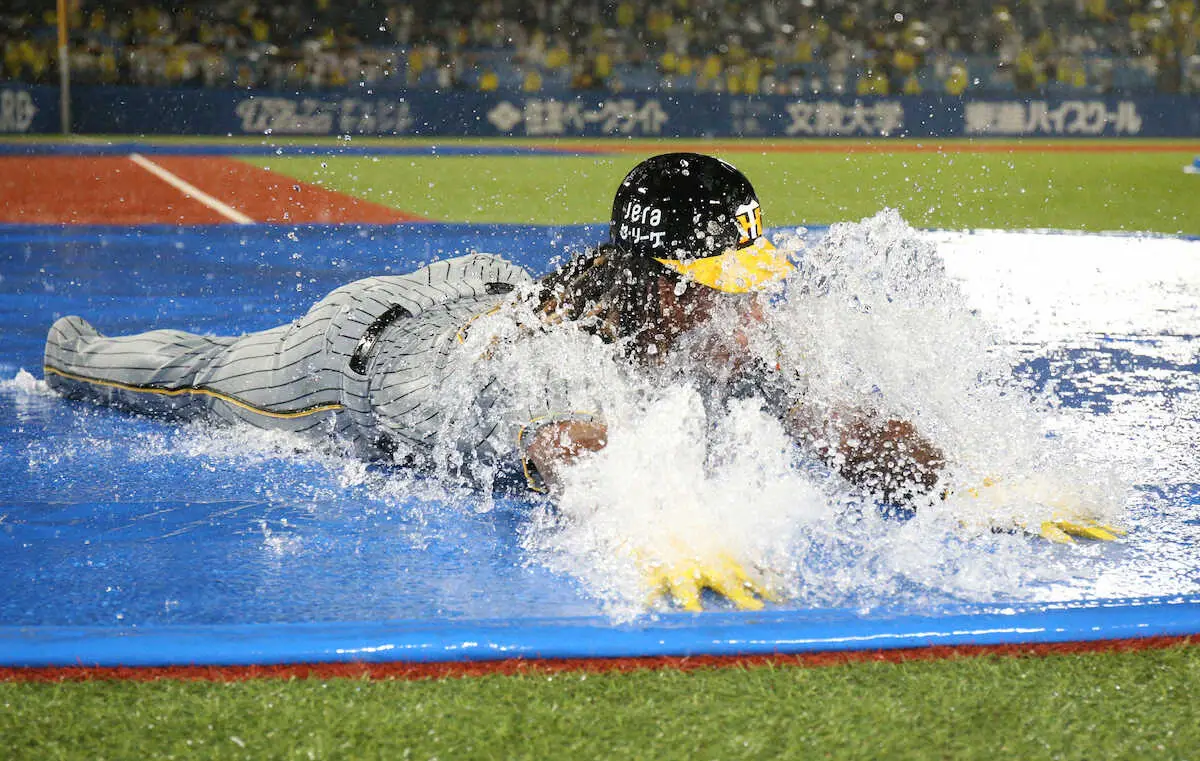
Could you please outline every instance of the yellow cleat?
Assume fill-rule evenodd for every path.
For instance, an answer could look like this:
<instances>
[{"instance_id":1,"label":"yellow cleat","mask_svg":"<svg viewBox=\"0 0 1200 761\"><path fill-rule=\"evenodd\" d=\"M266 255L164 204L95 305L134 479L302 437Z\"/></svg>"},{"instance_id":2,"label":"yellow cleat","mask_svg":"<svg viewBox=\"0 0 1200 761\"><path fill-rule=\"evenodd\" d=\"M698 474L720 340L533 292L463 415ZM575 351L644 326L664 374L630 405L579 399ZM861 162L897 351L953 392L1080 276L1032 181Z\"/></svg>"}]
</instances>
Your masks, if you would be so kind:
<instances>
[{"instance_id":1,"label":"yellow cleat","mask_svg":"<svg viewBox=\"0 0 1200 761\"><path fill-rule=\"evenodd\" d=\"M1041 524L1041 535L1053 541L1066 543L1073 542L1072 536L1101 541L1115 541L1119 536L1123 536L1126 532L1119 528L1088 519L1080 518L1061 518L1057 516L1050 521Z\"/></svg>"},{"instance_id":2,"label":"yellow cleat","mask_svg":"<svg viewBox=\"0 0 1200 761\"><path fill-rule=\"evenodd\" d=\"M740 610L762 610L765 601L775 602L779 599L767 590L764 585L751 579L742 566L727 555L721 554L710 563L702 563L696 558L685 557L670 563L654 563L647 568L646 577L652 591L652 600L666 594L674 604L685 611L698 612L704 610L699 599L703 590L709 589L731 601Z\"/></svg>"},{"instance_id":3,"label":"yellow cleat","mask_svg":"<svg viewBox=\"0 0 1200 761\"><path fill-rule=\"evenodd\" d=\"M1052 542L1064 544L1069 544L1074 542L1071 536L1052 521L1046 521L1041 524L1039 532L1040 536Z\"/></svg>"},{"instance_id":4,"label":"yellow cleat","mask_svg":"<svg viewBox=\"0 0 1200 761\"><path fill-rule=\"evenodd\" d=\"M1114 541L1127 532L1119 528L1082 515L1096 507L1084 494L1074 493L1064 496L1059 490L1037 481L1020 481L1009 483L995 477L986 477L979 486L964 489L963 493L973 498L992 503L999 513L1005 504L1010 502L1040 504L1056 510L1048 521L1041 522L1036 533L1049 541L1065 544L1073 543L1076 537L1100 541ZM1015 528L1033 533L1025 524L1014 523Z\"/></svg>"}]
</instances>

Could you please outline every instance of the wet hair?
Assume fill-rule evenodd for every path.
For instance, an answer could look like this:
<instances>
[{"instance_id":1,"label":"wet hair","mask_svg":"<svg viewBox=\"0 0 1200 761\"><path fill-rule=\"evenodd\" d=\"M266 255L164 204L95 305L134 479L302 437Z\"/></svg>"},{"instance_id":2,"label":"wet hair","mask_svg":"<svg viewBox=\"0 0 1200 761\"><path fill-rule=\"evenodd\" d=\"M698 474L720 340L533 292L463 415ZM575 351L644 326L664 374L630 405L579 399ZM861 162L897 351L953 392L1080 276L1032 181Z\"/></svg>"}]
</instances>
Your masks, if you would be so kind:
<instances>
[{"instance_id":1,"label":"wet hair","mask_svg":"<svg viewBox=\"0 0 1200 761\"><path fill-rule=\"evenodd\" d=\"M643 359L660 351L667 340L659 297L659 277L669 277L671 273L643 259L634 259L610 244L603 244L595 248L575 255L557 270L540 280L537 310L548 323L571 321L607 342L622 342L627 354Z\"/></svg>"}]
</instances>

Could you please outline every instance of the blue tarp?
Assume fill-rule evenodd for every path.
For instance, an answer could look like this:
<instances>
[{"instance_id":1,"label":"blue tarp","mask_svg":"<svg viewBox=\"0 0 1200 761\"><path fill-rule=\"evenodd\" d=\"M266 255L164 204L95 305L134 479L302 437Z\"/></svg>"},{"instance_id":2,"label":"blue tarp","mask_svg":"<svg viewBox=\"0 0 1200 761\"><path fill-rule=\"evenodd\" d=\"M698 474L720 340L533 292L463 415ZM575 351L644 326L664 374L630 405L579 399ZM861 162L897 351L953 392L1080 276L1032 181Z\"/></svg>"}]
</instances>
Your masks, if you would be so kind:
<instances>
[{"instance_id":1,"label":"blue tarp","mask_svg":"<svg viewBox=\"0 0 1200 761\"><path fill-rule=\"evenodd\" d=\"M239 453L237 434L140 418L59 399L16 377L22 367L38 377L46 328L61 314L84 314L106 333L119 334L166 326L224 334L268 328L294 318L328 291L356 277L407 270L419 263L472 249L502 253L540 272L554 256L603 238L605 226L549 228L502 225L415 224L394 226L308 226L120 227L0 226L0 380L0 666L244 664L356 660L379 661L752 653L1098 639L1200 633L1197 548L1185 545L1154 566L1156 548L1137 539L1098 549L1098 561L1145 555L1148 571L1178 578L1161 588L1183 592L1112 601L1095 595L1048 602L1032 589L1026 598L957 602L952 594L894 606L814 608L782 603L762 612L659 613L615 622L573 577L531 561L518 541L531 507L523 498L498 496L492 512L472 510L472 496L425 498L421 479L322 455L294 458L263 445ZM1090 383L1099 353L1032 358L1026 372L1068 382L1063 403L1105 414L1104 403L1130 393L1131 385ZM1141 514L1200 511L1200 485L1143 484ZM1105 373L1200 373L1184 358L1167 367L1127 350Z\"/></svg>"}]
</instances>

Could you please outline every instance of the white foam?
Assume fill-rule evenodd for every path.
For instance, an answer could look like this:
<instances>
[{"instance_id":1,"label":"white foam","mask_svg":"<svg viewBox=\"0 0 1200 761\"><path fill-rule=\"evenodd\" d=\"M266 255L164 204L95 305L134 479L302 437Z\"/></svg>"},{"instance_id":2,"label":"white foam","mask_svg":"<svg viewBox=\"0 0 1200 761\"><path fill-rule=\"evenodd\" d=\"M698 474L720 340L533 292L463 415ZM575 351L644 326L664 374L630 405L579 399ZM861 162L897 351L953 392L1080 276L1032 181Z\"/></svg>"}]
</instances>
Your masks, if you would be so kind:
<instances>
[{"instance_id":1,"label":"white foam","mask_svg":"<svg viewBox=\"0 0 1200 761\"><path fill-rule=\"evenodd\" d=\"M37 378L21 367L12 379L0 379L0 391L6 391L25 396L53 396L54 392L48 387L44 380Z\"/></svg>"},{"instance_id":2,"label":"white foam","mask_svg":"<svg viewBox=\"0 0 1200 761\"><path fill-rule=\"evenodd\" d=\"M1145 483L1175 467L1176 476L1196 480L1197 466L1185 441L1157 429L1170 421L1159 397L1146 397L1120 419L1057 406L1053 386L1038 394L1014 378L1011 369L1030 355L1060 346L1094 346L1097 333L1200 332L1200 259L1196 243L1176 240L1002 233L917 233L892 211L855 223L834 226L824 240L806 247L802 235L782 236L802 265L750 343L766 357L801 371L795 390L815 405L862 408L910 421L945 452L950 463L943 482L956 491L946 500L934 498L907 524L883 519L856 501L853 493L790 446L777 421L752 403L735 405L722 415L706 417L694 390L684 382L656 385L608 371L603 387L611 430L609 447L569 472L558 515L545 514L526 535L526 546L541 562L574 575L621 616L639 608L647 591L639 582L637 566L646 557L729 552L802 605L863 604L1083 596L1115 589L1094 544L1063 550L1020 533L992 534L990 527L1036 527L1067 507L1104 522L1130 522L1131 484ZM594 382L595 356L556 354L552 363L572 381ZM1130 442L1131 416L1140 416L1141 440ZM1164 469L1146 472L1148 446ZM1190 347L1179 344L1163 351L1181 360ZM997 477L1001 486L967 491Z\"/></svg>"},{"instance_id":3,"label":"white foam","mask_svg":"<svg viewBox=\"0 0 1200 761\"><path fill-rule=\"evenodd\" d=\"M960 280L969 303L980 310L1007 341L1041 343L1101 334L1193 334L1200 319L1200 303L1196 292L1200 277L1200 241L1152 236L1043 234L1022 232L980 231L973 233L930 233L923 236L937 245L950 275Z\"/></svg>"}]
</instances>

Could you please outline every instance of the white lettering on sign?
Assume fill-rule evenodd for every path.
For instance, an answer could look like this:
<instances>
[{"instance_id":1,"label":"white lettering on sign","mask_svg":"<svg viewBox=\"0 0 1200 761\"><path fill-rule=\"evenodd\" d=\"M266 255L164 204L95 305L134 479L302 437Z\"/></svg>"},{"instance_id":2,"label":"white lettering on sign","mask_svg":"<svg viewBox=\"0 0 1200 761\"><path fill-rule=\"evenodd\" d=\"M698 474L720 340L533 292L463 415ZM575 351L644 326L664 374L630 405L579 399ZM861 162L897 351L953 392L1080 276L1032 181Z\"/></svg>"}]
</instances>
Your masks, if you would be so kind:
<instances>
[{"instance_id":1,"label":"white lettering on sign","mask_svg":"<svg viewBox=\"0 0 1200 761\"><path fill-rule=\"evenodd\" d=\"M857 135L888 136L904 128L904 109L901 102L893 100L882 100L867 104L857 101L850 106L835 100L823 100L814 102L794 102L787 105L786 110L790 120L785 130L786 135L842 136Z\"/></svg>"},{"instance_id":2,"label":"white lettering on sign","mask_svg":"<svg viewBox=\"0 0 1200 761\"><path fill-rule=\"evenodd\" d=\"M344 134L397 134L409 132L414 120L411 115L409 104L403 101L372 101L350 98L342 99L339 122L339 133Z\"/></svg>"},{"instance_id":3,"label":"white lettering on sign","mask_svg":"<svg viewBox=\"0 0 1200 761\"><path fill-rule=\"evenodd\" d=\"M1112 133L1118 135L1136 135L1142 133L1143 121L1134 102L1124 101L1117 103L1115 111L1109 111L1106 102L1099 100L1068 100L1053 108L1045 101L1005 101L1001 102L977 101L967 103L964 108L964 133L970 135L1100 135L1110 128Z\"/></svg>"},{"instance_id":4,"label":"white lettering on sign","mask_svg":"<svg viewBox=\"0 0 1200 761\"><path fill-rule=\"evenodd\" d=\"M0 89L0 132L19 133L28 132L38 111L29 92L24 90Z\"/></svg>"},{"instance_id":5,"label":"white lettering on sign","mask_svg":"<svg viewBox=\"0 0 1200 761\"><path fill-rule=\"evenodd\" d=\"M523 121L525 134L531 136L546 136L583 134L590 125L596 125L602 133L630 135L635 134L654 135L661 134L663 126L669 121L669 116L657 99L650 99L639 105L636 100L628 98L608 100L591 109L574 100L560 100L552 98L528 98L520 108L505 100L489 111L487 120L501 132L514 132Z\"/></svg>"},{"instance_id":6,"label":"white lettering on sign","mask_svg":"<svg viewBox=\"0 0 1200 761\"><path fill-rule=\"evenodd\" d=\"M414 122L409 104L403 100L368 100L356 98L345 98L333 103L310 98L296 99L282 97L254 97L240 101L235 108L244 132L267 134L330 134L336 129L338 134L397 134L409 132Z\"/></svg>"},{"instance_id":7,"label":"white lettering on sign","mask_svg":"<svg viewBox=\"0 0 1200 761\"><path fill-rule=\"evenodd\" d=\"M770 103L757 101L745 101L735 100L730 105L730 111L732 123L732 131L735 136L750 136L767 134L769 124L774 112Z\"/></svg>"},{"instance_id":8,"label":"white lettering on sign","mask_svg":"<svg viewBox=\"0 0 1200 761\"><path fill-rule=\"evenodd\" d=\"M323 110L321 101L309 98L299 100L277 97L252 97L238 103L235 110L241 121L242 130L249 133L272 134L330 134L334 125L334 109Z\"/></svg>"}]
</instances>

